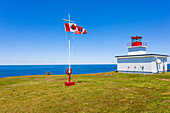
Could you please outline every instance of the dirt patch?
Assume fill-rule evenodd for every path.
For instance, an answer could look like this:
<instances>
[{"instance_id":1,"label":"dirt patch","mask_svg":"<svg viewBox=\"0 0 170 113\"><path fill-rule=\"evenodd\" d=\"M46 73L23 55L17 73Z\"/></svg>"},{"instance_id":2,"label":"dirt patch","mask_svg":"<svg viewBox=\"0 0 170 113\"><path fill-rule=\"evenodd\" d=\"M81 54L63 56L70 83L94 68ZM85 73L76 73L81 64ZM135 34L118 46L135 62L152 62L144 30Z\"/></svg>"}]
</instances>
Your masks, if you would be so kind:
<instances>
[{"instance_id":1,"label":"dirt patch","mask_svg":"<svg viewBox=\"0 0 170 113\"><path fill-rule=\"evenodd\" d=\"M157 78L157 79L165 81L170 81L170 79L163 79Z\"/></svg>"}]
</instances>

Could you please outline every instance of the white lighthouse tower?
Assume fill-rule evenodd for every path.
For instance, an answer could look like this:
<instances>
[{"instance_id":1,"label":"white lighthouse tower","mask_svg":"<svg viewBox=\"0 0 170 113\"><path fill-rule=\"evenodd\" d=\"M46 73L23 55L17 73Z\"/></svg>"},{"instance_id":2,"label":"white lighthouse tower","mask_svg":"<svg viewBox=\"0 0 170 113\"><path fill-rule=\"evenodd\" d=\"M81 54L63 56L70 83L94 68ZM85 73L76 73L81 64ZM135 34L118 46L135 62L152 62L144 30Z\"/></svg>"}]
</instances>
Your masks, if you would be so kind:
<instances>
[{"instance_id":1,"label":"white lighthouse tower","mask_svg":"<svg viewBox=\"0 0 170 113\"><path fill-rule=\"evenodd\" d=\"M128 44L128 55L119 56L115 56L117 59L117 68L118 72L131 73L149 74L153 74L158 73L167 72L167 57L169 57L168 55L154 54L147 54L146 52L147 44L146 42L142 42L142 37L140 36L134 36L136 37L131 37L131 43Z\"/></svg>"}]
</instances>

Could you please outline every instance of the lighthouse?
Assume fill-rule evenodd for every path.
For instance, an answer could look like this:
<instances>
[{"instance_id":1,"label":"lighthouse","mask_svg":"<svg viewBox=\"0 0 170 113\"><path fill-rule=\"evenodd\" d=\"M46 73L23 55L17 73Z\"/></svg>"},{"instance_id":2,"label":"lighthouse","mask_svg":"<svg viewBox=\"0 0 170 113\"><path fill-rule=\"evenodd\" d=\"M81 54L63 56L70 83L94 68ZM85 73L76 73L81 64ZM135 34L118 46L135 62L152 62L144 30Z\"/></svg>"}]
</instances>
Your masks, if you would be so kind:
<instances>
[{"instance_id":1,"label":"lighthouse","mask_svg":"<svg viewBox=\"0 0 170 113\"><path fill-rule=\"evenodd\" d=\"M170 55L153 54L147 54L146 51L147 46L147 42L142 42L142 38L144 37L138 36L132 36L131 39L131 43L128 43L127 45L128 51L128 55L116 56L115 56L117 59L117 68L118 72L128 73L143 74L154 74L158 73L167 72L167 59L169 56Z\"/></svg>"}]
</instances>

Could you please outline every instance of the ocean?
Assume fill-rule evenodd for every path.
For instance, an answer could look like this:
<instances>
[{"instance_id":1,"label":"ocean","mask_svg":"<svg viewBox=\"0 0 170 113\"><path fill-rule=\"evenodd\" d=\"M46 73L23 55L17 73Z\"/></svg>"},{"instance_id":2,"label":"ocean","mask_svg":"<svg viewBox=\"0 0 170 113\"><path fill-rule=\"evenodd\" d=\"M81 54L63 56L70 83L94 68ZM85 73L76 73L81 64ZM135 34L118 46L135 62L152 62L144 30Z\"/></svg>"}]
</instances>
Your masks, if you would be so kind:
<instances>
[{"instance_id":1,"label":"ocean","mask_svg":"<svg viewBox=\"0 0 170 113\"><path fill-rule=\"evenodd\" d=\"M54 75L58 74L56 75L66 74L66 72L65 72L68 67L68 65L0 65L0 78L7 77L17 76L28 75L43 75L47 72L51 72ZM71 65L72 70L73 70L72 74L86 74L95 73L106 72L113 71L117 70L117 65L115 64L105 64L100 65ZM170 69L170 64L168 64L168 69Z\"/></svg>"},{"instance_id":2,"label":"ocean","mask_svg":"<svg viewBox=\"0 0 170 113\"><path fill-rule=\"evenodd\" d=\"M56 75L66 74L66 70L68 67L68 65L0 65L0 78L7 77L17 76L28 75L43 75L47 72L51 72L54 75L58 74ZM106 72L113 71L117 70L117 65L115 64L104 64L102 65L71 65L72 71L73 69L72 74L86 74L95 73Z\"/></svg>"}]
</instances>

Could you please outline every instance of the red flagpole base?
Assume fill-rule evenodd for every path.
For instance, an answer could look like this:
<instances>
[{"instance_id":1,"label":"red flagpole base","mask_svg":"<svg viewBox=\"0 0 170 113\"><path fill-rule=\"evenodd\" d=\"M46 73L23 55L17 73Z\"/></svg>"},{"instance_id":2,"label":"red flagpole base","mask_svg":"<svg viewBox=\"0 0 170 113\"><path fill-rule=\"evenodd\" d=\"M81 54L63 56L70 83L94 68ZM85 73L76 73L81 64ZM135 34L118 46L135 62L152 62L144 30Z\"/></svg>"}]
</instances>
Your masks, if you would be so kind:
<instances>
[{"instance_id":1,"label":"red flagpole base","mask_svg":"<svg viewBox=\"0 0 170 113\"><path fill-rule=\"evenodd\" d=\"M69 81L67 82L65 82L65 86L68 86L75 85L75 82L71 82L71 77L72 69L71 68L67 68L66 70L66 74L69 75ZM70 72L67 71L70 70Z\"/></svg>"},{"instance_id":2,"label":"red flagpole base","mask_svg":"<svg viewBox=\"0 0 170 113\"><path fill-rule=\"evenodd\" d=\"M68 86L75 85L75 82L65 82L65 86Z\"/></svg>"}]
</instances>

